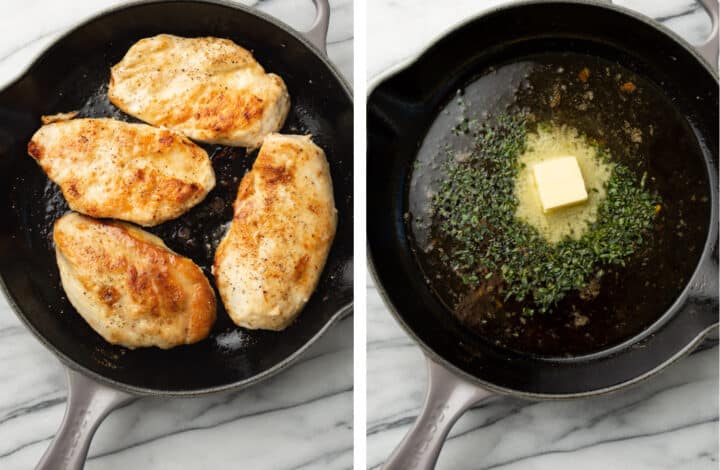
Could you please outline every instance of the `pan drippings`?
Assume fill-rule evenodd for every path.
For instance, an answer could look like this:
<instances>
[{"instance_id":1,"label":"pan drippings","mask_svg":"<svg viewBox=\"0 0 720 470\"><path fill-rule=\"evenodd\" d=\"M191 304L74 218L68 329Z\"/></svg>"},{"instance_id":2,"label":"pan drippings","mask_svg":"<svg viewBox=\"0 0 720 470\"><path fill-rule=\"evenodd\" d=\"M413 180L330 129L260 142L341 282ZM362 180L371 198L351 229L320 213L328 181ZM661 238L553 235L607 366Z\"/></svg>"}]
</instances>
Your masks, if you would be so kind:
<instances>
[{"instance_id":1,"label":"pan drippings","mask_svg":"<svg viewBox=\"0 0 720 470\"><path fill-rule=\"evenodd\" d=\"M433 290L460 322L483 339L497 346L534 354L557 356L591 353L616 344L639 333L651 324L672 304L691 276L704 245L709 211L709 190L700 146L686 120L652 83L619 65L591 56L555 53L534 56L486 70L472 81L446 104L428 130L417 157L410 180L406 216L411 242L418 262ZM488 294L502 289L502 275L491 272L480 273L485 280L471 289L458 271L458 263L447 257L458 249L441 231L442 216L433 211L433 198L446 178L449 159L469 158L474 147L474 131L483 126L491 126L502 116L520 114L528 116L528 131L534 131L538 125L571 126L603 149L662 201L651 230L641 248L625 259L625 265L603 266L603 277L588 281L582 289L572 291L545 313L527 314L537 310L531 299L491 301Z\"/></svg>"}]
</instances>

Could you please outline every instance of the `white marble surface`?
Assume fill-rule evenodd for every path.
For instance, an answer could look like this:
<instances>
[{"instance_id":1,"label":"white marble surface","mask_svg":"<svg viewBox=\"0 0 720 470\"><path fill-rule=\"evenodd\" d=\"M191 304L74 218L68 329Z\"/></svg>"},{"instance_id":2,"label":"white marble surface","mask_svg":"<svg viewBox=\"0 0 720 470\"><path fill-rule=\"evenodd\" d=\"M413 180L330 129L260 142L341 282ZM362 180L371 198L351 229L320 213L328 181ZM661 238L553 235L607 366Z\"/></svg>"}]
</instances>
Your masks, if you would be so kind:
<instances>
[{"instance_id":1,"label":"white marble surface","mask_svg":"<svg viewBox=\"0 0 720 470\"><path fill-rule=\"evenodd\" d=\"M352 467L352 337L352 320L351 316L333 328L291 369L259 385L242 392L224 393L197 399L143 399L111 414L101 426L91 447L87 469L202 469L229 468L267 469L346 469ZM21 325L4 300L0 298L0 469L33 469L62 420L66 395L64 374L58 361ZM124 3L116 0L55 1L51 0L4 0L0 8L0 87L20 74L33 58L70 26L110 5ZM348 79L352 80L352 0L332 0L329 55ZM314 11L310 0L263 0L249 3L299 29L305 28L311 23Z\"/></svg>"},{"instance_id":2,"label":"white marble surface","mask_svg":"<svg viewBox=\"0 0 720 470\"><path fill-rule=\"evenodd\" d=\"M460 419L453 429L438 461L438 469L565 470L653 470L666 469L689 470L713 470L718 468L718 342L710 341L694 354L684 359L654 379L628 391L606 397L572 402L529 402L497 397L486 400ZM367 461L369 468L378 468L403 437L419 412L426 388L426 369L421 351L391 317L373 285L367 286L368 306L367 410L368 422ZM368 0L368 76L371 80L387 69L416 55L436 37L464 18L508 0L456 0L451 3L425 0ZM709 21L692 0L622 0L622 4L657 18L690 41L701 42L709 31Z\"/></svg>"}]
</instances>

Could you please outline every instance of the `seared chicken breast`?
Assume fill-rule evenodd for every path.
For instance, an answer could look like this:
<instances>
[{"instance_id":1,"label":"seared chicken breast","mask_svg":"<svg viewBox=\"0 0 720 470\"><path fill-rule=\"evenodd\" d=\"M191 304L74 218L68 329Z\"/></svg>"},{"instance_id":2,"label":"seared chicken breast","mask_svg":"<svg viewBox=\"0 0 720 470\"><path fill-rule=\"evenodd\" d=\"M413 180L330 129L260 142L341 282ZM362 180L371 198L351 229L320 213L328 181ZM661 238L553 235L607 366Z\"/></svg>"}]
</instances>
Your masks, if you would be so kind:
<instances>
[{"instance_id":1,"label":"seared chicken breast","mask_svg":"<svg viewBox=\"0 0 720 470\"><path fill-rule=\"evenodd\" d=\"M151 124L174 129L196 140L211 143L254 148L260 146L265 136L281 128L289 111L290 101L286 85L279 76L266 72L249 51L226 39L211 37L187 38L164 34L140 40L130 48L123 59L112 68L108 95L110 101L127 113Z\"/></svg>"},{"instance_id":2,"label":"seared chicken breast","mask_svg":"<svg viewBox=\"0 0 720 470\"><path fill-rule=\"evenodd\" d=\"M270 134L265 140L251 170L242 179L234 206L234 216L227 233L218 246L214 261L213 272L221 298L231 318L237 325L252 329L282 330L292 322L308 300L317 285L336 231L337 217L329 168L324 152L306 136Z\"/></svg>"},{"instance_id":3,"label":"seared chicken breast","mask_svg":"<svg viewBox=\"0 0 720 470\"><path fill-rule=\"evenodd\" d=\"M95 217L120 219L146 226L153 226L179 216L201 201L215 185L215 175L207 153L184 136L171 130L155 128L144 124L133 124L111 119L71 119L42 126L34 135L28 145L28 151L52 181L59 185L71 209Z\"/></svg>"},{"instance_id":4,"label":"seared chicken breast","mask_svg":"<svg viewBox=\"0 0 720 470\"><path fill-rule=\"evenodd\" d=\"M68 213L55 222L53 235L62 285L71 303L92 328L108 342L131 348L155 346L165 349L180 345L195 343L207 337L216 317L216 301L214 292L200 268L190 260L173 252L157 237L131 225L120 222L105 222L75 213Z\"/></svg>"}]
</instances>

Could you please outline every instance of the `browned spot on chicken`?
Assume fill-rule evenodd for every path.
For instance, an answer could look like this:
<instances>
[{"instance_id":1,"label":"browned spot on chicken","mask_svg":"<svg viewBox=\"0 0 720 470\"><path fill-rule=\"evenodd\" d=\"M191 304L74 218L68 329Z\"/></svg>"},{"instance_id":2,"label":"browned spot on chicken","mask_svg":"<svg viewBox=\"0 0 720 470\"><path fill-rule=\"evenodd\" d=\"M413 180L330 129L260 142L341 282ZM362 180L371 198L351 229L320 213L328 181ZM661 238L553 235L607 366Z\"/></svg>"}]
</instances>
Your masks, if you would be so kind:
<instances>
[{"instance_id":1,"label":"browned spot on chicken","mask_svg":"<svg viewBox=\"0 0 720 470\"><path fill-rule=\"evenodd\" d=\"M31 140L28 144L28 154L37 160L41 160L43 152L40 144L36 142Z\"/></svg>"},{"instance_id":2,"label":"browned spot on chicken","mask_svg":"<svg viewBox=\"0 0 720 470\"><path fill-rule=\"evenodd\" d=\"M301 280L306 271L309 260L309 256L303 255L296 263L294 269L294 275L293 277L295 281Z\"/></svg>"},{"instance_id":3,"label":"browned spot on chicken","mask_svg":"<svg viewBox=\"0 0 720 470\"><path fill-rule=\"evenodd\" d=\"M100 298L103 303L110 306L114 305L118 301L120 297L120 293L112 286L103 286L100 291Z\"/></svg>"},{"instance_id":4,"label":"browned spot on chicken","mask_svg":"<svg viewBox=\"0 0 720 470\"><path fill-rule=\"evenodd\" d=\"M307 205L308 210L314 214L319 214L321 209L317 203L313 202L312 202Z\"/></svg>"},{"instance_id":5,"label":"browned spot on chicken","mask_svg":"<svg viewBox=\"0 0 720 470\"><path fill-rule=\"evenodd\" d=\"M283 166L261 165L256 169L263 179L270 185L287 183L291 181L293 177L292 172L287 167Z\"/></svg>"},{"instance_id":6,"label":"browned spot on chicken","mask_svg":"<svg viewBox=\"0 0 720 470\"><path fill-rule=\"evenodd\" d=\"M77 182L73 181L72 181L68 184L67 191L68 195L72 198L75 199L79 197L80 197L80 193L78 190L77 186Z\"/></svg>"}]
</instances>

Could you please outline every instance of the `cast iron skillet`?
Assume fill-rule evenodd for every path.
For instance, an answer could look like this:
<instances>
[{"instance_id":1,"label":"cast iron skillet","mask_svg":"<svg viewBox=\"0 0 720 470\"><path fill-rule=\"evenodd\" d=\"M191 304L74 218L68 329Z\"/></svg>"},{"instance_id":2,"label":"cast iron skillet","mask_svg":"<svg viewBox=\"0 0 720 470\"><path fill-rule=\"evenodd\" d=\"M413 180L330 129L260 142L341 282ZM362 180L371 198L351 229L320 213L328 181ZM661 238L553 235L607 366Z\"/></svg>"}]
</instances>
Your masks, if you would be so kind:
<instances>
[{"instance_id":1,"label":"cast iron skillet","mask_svg":"<svg viewBox=\"0 0 720 470\"><path fill-rule=\"evenodd\" d=\"M330 8L327 0L314 0L318 12L311 30L301 34L257 11L221 1L160 1L137 3L111 10L81 24L56 42L15 82L0 93L0 243L0 273L4 292L19 318L68 368L69 400L62 426L39 468L82 468L93 432L110 410L139 395L188 396L247 387L283 370L326 331L333 323L352 310L352 170L353 108L350 88L324 55ZM60 285L49 236L52 220L61 214L63 201L41 170L26 154L26 143L40 124L40 115L81 108L83 115L129 118L107 102L105 90L110 66L119 61L132 43L141 38L161 33L194 36L210 35L229 38L251 50L266 69L282 76L288 86L293 104L283 133L311 133L315 142L325 149L330 163L339 217L337 234L319 286L296 323L281 333L249 331L235 327L219 305L218 320L209 339L197 344L165 351L152 348L131 351L108 344L90 329L69 304ZM217 171L240 178L253 162L256 153L207 145ZM202 250L184 249L171 228L158 228L171 248L190 256L208 271ZM229 208L238 188L235 181L217 193L227 199L219 217L231 218ZM212 210L213 194L176 224ZM218 237L205 237L197 243L215 243ZM193 231L207 236L199 225Z\"/></svg>"},{"instance_id":2,"label":"cast iron skillet","mask_svg":"<svg viewBox=\"0 0 720 470\"><path fill-rule=\"evenodd\" d=\"M450 427L464 411L478 401L495 392L530 399L582 398L622 389L650 377L691 350L718 324L718 206L717 173L718 164L717 1L709 0L702 2L713 18L713 39L697 51L665 28L628 10L593 1L546 0L521 3L495 10L465 22L441 38L413 62L379 80L368 97L367 203L369 261L380 292L401 326L417 341L427 355L430 381L424 408L413 429L386 463L385 468L406 469L433 468ZM500 350L482 341L466 345L462 330L427 285L410 250L403 220L408 175L424 134L440 106L471 77L500 57L517 57L549 48L580 52L612 59L657 83L692 125L695 136L707 146L704 158L710 184L706 189L712 205L705 248L691 280L673 305L647 330L617 347L591 355L561 359L551 359Z\"/></svg>"}]
</instances>

